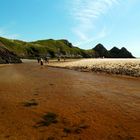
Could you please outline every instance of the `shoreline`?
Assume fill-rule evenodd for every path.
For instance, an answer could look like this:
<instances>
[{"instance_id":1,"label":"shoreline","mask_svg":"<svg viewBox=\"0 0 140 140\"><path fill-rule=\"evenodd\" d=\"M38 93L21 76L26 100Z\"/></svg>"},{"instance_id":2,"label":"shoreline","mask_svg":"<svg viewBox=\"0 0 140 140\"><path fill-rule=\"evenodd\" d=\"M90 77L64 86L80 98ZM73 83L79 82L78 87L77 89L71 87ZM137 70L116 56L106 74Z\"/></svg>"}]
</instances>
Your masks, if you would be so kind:
<instances>
[{"instance_id":1,"label":"shoreline","mask_svg":"<svg viewBox=\"0 0 140 140\"><path fill-rule=\"evenodd\" d=\"M64 62L64 61L57 62L57 60L50 60L50 61L49 65L48 63L44 63L44 66L52 67L56 68L60 68L74 70L82 72L86 72L104 74L115 76L128 77L136 78L140 78L140 69L138 73L133 73L135 72L131 71L128 69L121 68L120 72L119 69L115 68L115 67L110 69L106 69L106 68L99 66L101 67L96 66L91 68L90 66L90 68L87 66L69 66L70 63L74 63L85 59L78 59L80 60L74 59L76 60L72 59L73 60L69 59ZM15 64L32 63L37 63L37 60L33 59L22 59L22 63L16 63L4 64L0 64L0 67L9 66L11 66ZM140 59L92 59L95 61L100 61L98 60L105 61L103 60L107 61L110 60L112 61L117 60L115 61L122 60L126 61L129 60L140 60ZM86 60L88 60L87 58ZM90 58L89 60L91 60Z\"/></svg>"},{"instance_id":2,"label":"shoreline","mask_svg":"<svg viewBox=\"0 0 140 140\"><path fill-rule=\"evenodd\" d=\"M121 78L126 78L131 79L140 80L140 76L134 76L122 74L119 74L109 73L101 71L93 71L89 69L74 68L64 67L54 66L48 65L47 67L57 68L61 69L72 70L80 72L89 73L91 73L101 75L111 76Z\"/></svg>"},{"instance_id":3,"label":"shoreline","mask_svg":"<svg viewBox=\"0 0 140 140\"><path fill-rule=\"evenodd\" d=\"M105 73L115 75L124 75L134 77L140 77L140 63L139 59L81 59L83 60L79 60L72 62L52 63L48 65L51 66L59 68L73 69L79 71L88 72Z\"/></svg>"}]
</instances>

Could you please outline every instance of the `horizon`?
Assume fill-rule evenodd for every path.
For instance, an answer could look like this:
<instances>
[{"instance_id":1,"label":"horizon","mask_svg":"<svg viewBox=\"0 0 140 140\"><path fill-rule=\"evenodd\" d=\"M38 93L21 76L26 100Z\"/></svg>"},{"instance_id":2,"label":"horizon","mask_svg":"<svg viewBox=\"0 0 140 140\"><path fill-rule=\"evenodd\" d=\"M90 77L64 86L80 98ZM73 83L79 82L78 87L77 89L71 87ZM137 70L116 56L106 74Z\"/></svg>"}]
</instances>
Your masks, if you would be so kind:
<instances>
[{"instance_id":1,"label":"horizon","mask_svg":"<svg viewBox=\"0 0 140 140\"><path fill-rule=\"evenodd\" d=\"M31 41L47 39L65 39L72 43L73 45L83 49L90 49L94 47L99 43L103 44L108 51L115 46L119 48L125 47L129 51L136 57L140 57L140 48L139 50L140 42L139 40L140 32L139 26L140 22L139 7L140 1L136 0L126 0L125 2L120 0L70 0L72 1L64 0L26 0L22 1L16 0L1 0L1 4L0 8L1 10L0 14L1 18L0 29L0 36L7 38L27 41ZM6 11L10 11L9 13Z\"/></svg>"}]
</instances>

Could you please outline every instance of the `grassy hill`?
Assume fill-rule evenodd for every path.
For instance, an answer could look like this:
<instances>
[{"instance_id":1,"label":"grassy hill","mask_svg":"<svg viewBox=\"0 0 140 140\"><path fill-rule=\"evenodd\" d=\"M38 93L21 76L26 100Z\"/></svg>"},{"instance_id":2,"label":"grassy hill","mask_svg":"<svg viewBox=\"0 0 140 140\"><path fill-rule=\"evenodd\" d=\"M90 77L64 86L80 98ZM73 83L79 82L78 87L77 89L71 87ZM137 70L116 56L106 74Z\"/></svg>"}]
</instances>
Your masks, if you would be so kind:
<instances>
[{"instance_id":1,"label":"grassy hill","mask_svg":"<svg viewBox=\"0 0 140 140\"><path fill-rule=\"evenodd\" d=\"M67 57L89 57L88 53L86 51L74 46L69 42L66 40L55 40L51 39L45 40L40 40L33 42L28 42L17 40L5 39L7 38L0 37L0 42L3 43L5 47L16 54L20 57L23 58L27 58L42 57L48 56L53 57L57 57L59 55ZM95 52L93 51L92 51L93 53Z\"/></svg>"},{"instance_id":2,"label":"grassy hill","mask_svg":"<svg viewBox=\"0 0 140 140\"><path fill-rule=\"evenodd\" d=\"M115 50L114 48L109 51L101 44L96 45L93 49L88 50L84 50L74 46L67 40L63 39L59 40L50 39L44 40L40 40L32 42L28 42L17 40L8 39L1 37L0 38L0 43L6 48L10 51L14 53L21 58L32 58L41 57L45 57L47 56L52 58L60 56L64 56L70 58L91 58L98 57L117 58L133 58L133 56L128 50L123 47L122 49L119 49L115 47Z\"/></svg>"},{"instance_id":3,"label":"grassy hill","mask_svg":"<svg viewBox=\"0 0 140 140\"><path fill-rule=\"evenodd\" d=\"M1 41L0 43L0 64L9 63L21 63L21 61L19 57L11 51L7 49L3 43Z\"/></svg>"}]
</instances>

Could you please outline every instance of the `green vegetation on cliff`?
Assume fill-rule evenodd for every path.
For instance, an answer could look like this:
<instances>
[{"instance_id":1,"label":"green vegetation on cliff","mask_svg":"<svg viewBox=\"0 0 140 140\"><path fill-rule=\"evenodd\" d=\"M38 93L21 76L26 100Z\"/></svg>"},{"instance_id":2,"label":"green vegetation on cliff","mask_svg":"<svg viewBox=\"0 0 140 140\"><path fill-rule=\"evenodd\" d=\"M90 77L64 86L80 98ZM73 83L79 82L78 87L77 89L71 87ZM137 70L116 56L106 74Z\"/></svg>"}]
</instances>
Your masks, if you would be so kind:
<instances>
[{"instance_id":1,"label":"green vegetation on cliff","mask_svg":"<svg viewBox=\"0 0 140 140\"><path fill-rule=\"evenodd\" d=\"M76 58L83 57L89 57L85 50L83 50L79 48L74 46L66 40L55 40L51 39L45 40L41 40L33 42L28 42L16 40L13 40L0 37L0 42L4 44L4 46L10 50L11 51L18 55L19 57L23 58L27 58L42 57L48 56L53 58L54 57L60 56L71 57L78 57Z\"/></svg>"},{"instance_id":2,"label":"green vegetation on cliff","mask_svg":"<svg viewBox=\"0 0 140 140\"><path fill-rule=\"evenodd\" d=\"M18 56L18 57L23 58L30 58L43 57L47 57L45 56L51 57L51 58L60 56L62 57L64 56L70 58L91 58L98 57L117 58L131 58L133 57L131 53L126 50L125 48L119 49L115 47L109 51L101 44L96 45L95 48L88 50L84 50L74 46L67 40L63 39L59 40L50 39L44 40L40 40L32 42L28 42L17 40L8 39L1 37L0 38L0 45L1 43L0 48L2 46L4 47Z\"/></svg>"},{"instance_id":3,"label":"green vegetation on cliff","mask_svg":"<svg viewBox=\"0 0 140 140\"><path fill-rule=\"evenodd\" d=\"M21 63L21 61L19 57L11 51L9 50L0 42L0 64L11 63Z\"/></svg>"}]
</instances>

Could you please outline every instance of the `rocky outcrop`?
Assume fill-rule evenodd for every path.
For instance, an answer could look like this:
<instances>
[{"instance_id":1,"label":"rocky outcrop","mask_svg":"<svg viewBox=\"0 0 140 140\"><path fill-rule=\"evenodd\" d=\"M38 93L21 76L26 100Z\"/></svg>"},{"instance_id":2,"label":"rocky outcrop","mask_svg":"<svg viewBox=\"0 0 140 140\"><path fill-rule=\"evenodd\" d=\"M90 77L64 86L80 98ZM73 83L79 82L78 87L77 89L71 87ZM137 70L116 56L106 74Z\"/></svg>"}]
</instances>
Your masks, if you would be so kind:
<instances>
[{"instance_id":1,"label":"rocky outcrop","mask_svg":"<svg viewBox=\"0 0 140 140\"><path fill-rule=\"evenodd\" d=\"M0 41L0 64L13 63L21 63L22 62L19 58L18 56L17 58L17 55L10 51L6 48L4 46Z\"/></svg>"},{"instance_id":2,"label":"rocky outcrop","mask_svg":"<svg viewBox=\"0 0 140 140\"><path fill-rule=\"evenodd\" d=\"M95 52L95 57L104 57L108 58L109 57L109 53L105 47L101 44L97 44L93 49Z\"/></svg>"},{"instance_id":3,"label":"rocky outcrop","mask_svg":"<svg viewBox=\"0 0 140 140\"><path fill-rule=\"evenodd\" d=\"M96 45L93 49L95 52L95 57L97 58L101 57L100 58L106 57L104 58L134 58L134 57L127 49L123 47L120 49L116 47L114 47L109 51L101 44Z\"/></svg>"},{"instance_id":4,"label":"rocky outcrop","mask_svg":"<svg viewBox=\"0 0 140 140\"><path fill-rule=\"evenodd\" d=\"M121 50L116 47L114 47L108 52L110 53L110 57L115 58L117 58L120 51Z\"/></svg>"},{"instance_id":5,"label":"rocky outcrop","mask_svg":"<svg viewBox=\"0 0 140 140\"><path fill-rule=\"evenodd\" d=\"M116 48L118 47L113 47L109 52L111 58L134 58L134 57L127 49L123 47L120 49Z\"/></svg>"},{"instance_id":6,"label":"rocky outcrop","mask_svg":"<svg viewBox=\"0 0 140 140\"><path fill-rule=\"evenodd\" d=\"M33 41L35 42L28 42L17 40L8 39L1 37L0 38L0 46L7 50L7 51L13 52L12 56L10 54L10 58L8 61L12 62L11 61L13 55L15 57L18 59L17 56L21 57L19 58L24 58L28 59L29 58L44 57L48 56L53 58L56 57L60 56L64 56L68 58L109 58L134 58L132 54L125 48L124 47L120 49L119 49L116 47L113 48L109 51L101 44L100 43L97 45L92 49L87 50L81 49L77 47L72 45L69 41L65 39L57 40L52 39ZM6 59L6 62L8 58L3 57ZM3 56L2 58L1 56L1 62L2 60ZM0 54L3 55L3 53Z\"/></svg>"}]
</instances>

